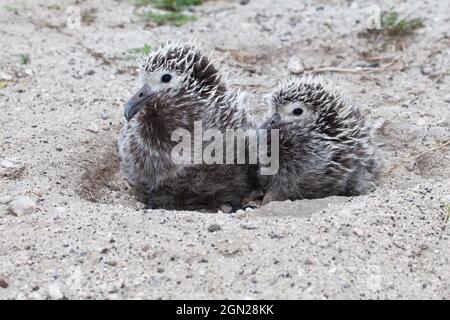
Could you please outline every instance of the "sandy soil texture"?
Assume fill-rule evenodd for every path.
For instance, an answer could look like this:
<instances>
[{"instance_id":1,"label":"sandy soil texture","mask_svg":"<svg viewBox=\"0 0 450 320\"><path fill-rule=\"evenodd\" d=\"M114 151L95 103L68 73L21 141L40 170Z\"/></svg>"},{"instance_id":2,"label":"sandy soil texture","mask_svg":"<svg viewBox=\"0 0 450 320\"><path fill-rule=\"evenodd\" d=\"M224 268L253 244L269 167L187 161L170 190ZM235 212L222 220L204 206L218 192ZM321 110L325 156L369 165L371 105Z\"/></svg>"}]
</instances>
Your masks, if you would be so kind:
<instances>
[{"instance_id":1,"label":"sandy soil texture","mask_svg":"<svg viewBox=\"0 0 450 320\"><path fill-rule=\"evenodd\" d=\"M398 298L450 298L450 146L450 5L448 1L380 1L382 10L393 8L406 16L425 18L424 26L411 35L394 39L364 34L370 1L313 0L309 1L281 0L211 1L190 9L197 19L180 27L160 26L140 21L137 14L149 9L136 6L134 1L99 0L95 1L23 1L1 0L0 8L0 299L125 298L285 298L289 299ZM154 47L164 40L195 39L212 51L217 64L233 83L254 97L267 93L278 81L298 72L337 67L339 72L324 72L323 77L340 87L364 112L375 127L385 163L383 175L374 191L363 196L274 203L252 210L232 214L146 210L130 195L118 173L114 144L123 120L123 104L136 88L137 48ZM83 20L79 29L67 28L68 5L80 8ZM265 106L255 102L251 111L257 116L263 115Z\"/></svg>"}]
</instances>

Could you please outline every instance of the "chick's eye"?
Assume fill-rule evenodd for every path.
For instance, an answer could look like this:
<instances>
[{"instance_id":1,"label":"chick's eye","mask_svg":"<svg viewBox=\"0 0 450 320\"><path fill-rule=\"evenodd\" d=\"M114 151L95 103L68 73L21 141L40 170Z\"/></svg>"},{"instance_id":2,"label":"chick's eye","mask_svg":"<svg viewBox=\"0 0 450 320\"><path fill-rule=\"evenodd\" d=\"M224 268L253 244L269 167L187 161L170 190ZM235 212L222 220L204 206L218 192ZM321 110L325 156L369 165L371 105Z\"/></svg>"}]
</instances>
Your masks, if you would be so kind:
<instances>
[{"instance_id":1,"label":"chick's eye","mask_svg":"<svg viewBox=\"0 0 450 320\"><path fill-rule=\"evenodd\" d=\"M298 116L302 114L303 113L303 109L299 108L297 108L293 110L293 114L296 116Z\"/></svg>"},{"instance_id":2,"label":"chick's eye","mask_svg":"<svg viewBox=\"0 0 450 320\"><path fill-rule=\"evenodd\" d=\"M173 77L169 74L164 74L161 78L161 82L166 83L170 82L172 78Z\"/></svg>"}]
</instances>

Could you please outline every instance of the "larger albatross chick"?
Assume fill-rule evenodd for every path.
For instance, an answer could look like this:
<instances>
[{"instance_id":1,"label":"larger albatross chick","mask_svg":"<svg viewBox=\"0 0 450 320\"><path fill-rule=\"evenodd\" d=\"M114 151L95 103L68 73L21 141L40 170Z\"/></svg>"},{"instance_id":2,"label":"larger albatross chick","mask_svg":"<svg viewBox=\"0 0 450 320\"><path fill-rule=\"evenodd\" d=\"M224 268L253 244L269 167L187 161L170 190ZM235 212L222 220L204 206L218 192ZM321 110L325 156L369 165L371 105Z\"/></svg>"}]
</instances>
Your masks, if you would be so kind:
<instances>
[{"instance_id":1,"label":"larger albatross chick","mask_svg":"<svg viewBox=\"0 0 450 320\"><path fill-rule=\"evenodd\" d=\"M191 44L165 44L158 50L146 57L140 71L140 76L142 88L130 99L125 108L126 123L121 131L118 141L121 171L126 180L136 191L140 199L152 208L181 209L191 210L204 208L215 210L224 204L229 204L235 210L241 206L242 199L251 192L255 175L251 172L255 167L244 165L210 164L178 164L172 158L172 150L178 142L172 141L172 133L180 128L194 135L194 122L201 123L203 130L216 129L224 134L227 129L245 129L253 127L245 111L239 105L239 94L230 90L209 58Z\"/></svg>"}]
</instances>

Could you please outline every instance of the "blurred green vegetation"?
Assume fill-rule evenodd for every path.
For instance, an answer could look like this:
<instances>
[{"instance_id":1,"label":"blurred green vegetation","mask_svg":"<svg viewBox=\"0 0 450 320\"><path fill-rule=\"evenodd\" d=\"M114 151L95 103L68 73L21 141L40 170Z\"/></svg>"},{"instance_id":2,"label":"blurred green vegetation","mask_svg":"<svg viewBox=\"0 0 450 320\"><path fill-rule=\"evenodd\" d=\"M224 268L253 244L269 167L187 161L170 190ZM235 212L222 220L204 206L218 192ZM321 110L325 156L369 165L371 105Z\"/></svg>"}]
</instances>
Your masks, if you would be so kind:
<instances>
[{"instance_id":1,"label":"blurred green vegetation","mask_svg":"<svg viewBox=\"0 0 450 320\"><path fill-rule=\"evenodd\" d=\"M203 0L137 0L136 3L137 6L143 6L154 5L152 6L158 9L170 11L179 11L183 10L186 6L201 5Z\"/></svg>"},{"instance_id":2,"label":"blurred green vegetation","mask_svg":"<svg viewBox=\"0 0 450 320\"><path fill-rule=\"evenodd\" d=\"M15 15L19 15L19 9L15 7L7 5L4 6L4 7L6 11L8 11L14 13Z\"/></svg>"},{"instance_id":3,"label":"blurred green vegetation","mask_svg":"<svg viewBox=\"0 0 450 320\"><path fill-rule=\"evenodd\" d=\"M158 13L154 12L147 12L139 15L143 21L152 21L159 25L169 25L180 26L187 22L196 20L196 17L192 15L187 15L182 13L188 6L201 5L203 0L136 0L136 5L139 7L146 6L150 5L157 9L162 11Z\"/></svg>"},{"instance_id":4,"label":"blurred green vegetation","mask_svg":"<svg viewBox=\"0 0 450 320\"><path fill-rule=\"evenodd\" d=\"M422 18L406 19L400 19L397 11L391 9L391 10L383 13L381 17L381 25L382 29L387 35L392 36L401 36L413 33L415 30L424 26L424 21Z\"/></svg>"},{"instance_id":5,"label":"blurred green vegetation","mask_svg":"<svg viewBox=\"0 0 450 320\"><path fill-rule=\"evenodd\" d=\"M445 223L446 223L450 221L450 204L445 204L444 208L446 209L443 209L447 211L446 212L444 219Z\"/></svg>"},{"instance_id":6,"label":"blurred green vegetation","mask_svg":"<svg viewBox=\"0 0 450 320\"><path fill-rule=\"evenodd\" d=\"M196 16L185 15L181 13L177 12L161 13L163 14L157 13L149 12L144 14L143 15L142 13L141 18L146 21L152 21L159 25L173 25L178 27L189 21L193 21L196 20Z\"/></svg>"},{"instance_id":7,"label":"blurred green vegetation","mask_svg":"<svg viewBox=\"0 0 450 320\"><path fill-rule=\"evenodd\" d=\"M21 53L22 54L18 54L20 60L20 64L25 65L29 63L30 62L30 58L29 54Z\"/></svg>"},{"instance_id":8,"label":"blurred green vegetation","mask_svg":"<svg viewBox=\"0 0 450 320\"><path fill-rule=\"evenodd\" d=\"M151 46L146 43L145 43L144 47L140 48L135 48L128 50L129 53L136 54L148 55L151 51L152 50Z\"/></svg>"},{"instance_id":9,"label":"blurred green vegetation","mask_svg":"<svg viewBox=\"0 0 450 320\"><path fill-rule=\"evenodd\" d=\"M89 25L96 21L98 9L94 8L92 8L88 10L83 10L81 13L81 19L84 24Z\"/></svg>"}]
</instances>

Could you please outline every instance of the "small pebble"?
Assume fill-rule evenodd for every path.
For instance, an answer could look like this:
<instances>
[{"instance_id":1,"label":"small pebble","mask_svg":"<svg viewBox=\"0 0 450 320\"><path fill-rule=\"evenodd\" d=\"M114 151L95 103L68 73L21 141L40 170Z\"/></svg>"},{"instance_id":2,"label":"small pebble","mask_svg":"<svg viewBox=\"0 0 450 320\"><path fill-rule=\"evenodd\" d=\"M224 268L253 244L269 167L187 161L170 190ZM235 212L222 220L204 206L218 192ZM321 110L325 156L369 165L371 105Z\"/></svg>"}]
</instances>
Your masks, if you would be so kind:
<instances>
[{"instance_id":1,"label":"small pebble","mask_svg":"<svg viewBox=\"0 0 450 320\"><path fill-rule=\"evenodd\" d=\"M350 206L350 209L358 210L362 210L367 207L367 203L365 202L352 202Z\"/></svg>"},{"instance_id":2,"label":"small pebble","mask_svg":"<svg viewBox=\"0 0 450 320\"><path fill-rule=\"evenodd\" d=\"M230 205L224 204L222 206L221 204L220 210L225 213L230 213L232 211L232 207Z\"/></svg>"},{"instance_id":3,"label":"small pebble","mask_svg":"<svg viewBox=\"0 0 450 320\"><path fill-rule=\"evenodd\" d=\"M35 212L36 210L36 203L31 198L23 196L24 197L19 197L10 202L8 208L8 212L13 215L15 216L19 216L27 214L31 214Z\"/></svg>"},{"instance_id":4,"label":"small pebble","mask_svg":"<svg viewBox=\"0 0 450 320\"><path fill-rule=\"evenodd\" d=\"M209 226L208 229L209 232L216 232L221 230L222 229L220 225L216 224L213 224Z\"/></svg>"},{"instance_id":5,"label":"small pebble","mask_svg":"<svg viewBox=\"0 0 450 320\"><path fill-rule=\"evenodd\" d=\"M303 72L304 69L300 60L300 59L294 56L290 58L288 62L287 69L293 74L298 74L302 72Z\"/></svg>"},{"instance_id":6,"label":"small pebble","mask_svg":"<svg viewBox=\"0 0 450 320\"><path fill-rule=\"evenodd\" d=\"M9 160L5 159L0 162L0 166L7 169L11 169L20 167L20 165Z\"/></svg>"},{"instance_id":7,"label":"small pebble","mask_svg":"<svg viewBox=\"0 0 450 320\"><path fill-rule=\"evenodd\" d=\"M121 280L119 280L112 283L107 286L108 290L107 288L108 293L113 294L117 293L121 289L125 287L125 285L123 281Z\"/></svg>"},{"instance_id":8,"label":"small pebble","mask_svg":"<svg viewBox=\"0 0 450 320\"><path fill-rule=\"evenodd\" d=\"M13 79L13 76L10 75L6 73L2 72L0 72L0 80L4 80L9 81Z\"/></svg>"},{"instance_id":9,"label":"small pebble","mask_svg":"<svg viewBox=\"0 0 450 320\"><path fill-rule=\"evenodd\" d=\"M242 224L241 227L242 228L246 230L252 230L259 229L257 228L259 227L248 224Z\"/></svg>"},{"instance_id":10,"label":"small pebble","mask_svg":"<svg viewBox=\"0 0 450 320\"><path fill-rule=\"evenodd\" d=\"M7 204L11 202L12 201L12 197L10 196L4 196L0 197L0 204Z\"/></svg>"},{"instance_id":11,"label":"small pebble","mask_svg":"<svg viewBox=\"0 0 450 320\"><path fill-rule=\"evenodd\" d=\"M417 125L420 126L424 126L426 123L427 122L423 119L418 119L416 122Z\"/></svg>"},{"instance_id":12,"label":"small pebble","mask_svg":"<svg viewBox=\"0 0 450 320\"><path fill-rule=\"evenodd\" d=\"M428 65L425 65L421 67L421 70L422 74L427 75L429 75L434 72L434 68L432 66Z\"/></svg>"},{"instance_id":13,"label":"small pebble","mask_svg":"<svg viewBox=\"0 0 450 320\"><path fill-rule=\"evenodd\" d=\"M10 130L4 130L3 133L4 138L7 139L11 138L12 136L12 134Z\"/></svg>"},{"instance_id":14,"label":"small pebble","mask_svg":"<svg viewBox=\"0 0 450 320\"><path fill-rule=\"evenodd\" d=\"M349 208L345 208L343 209L338 211L337 214L338 215L342 217L347 217L347 218L352 216L352 210Z\"/></svg>"},{"instance_id":15,"label":"small pebble","mask_svg":"<svg viewBox=\"0 0 450 320\"><path fill-rule=\"evenodd\" d=\"M56 207L55 210L56 213L59 214L64 214L67 210L66 208L62 207Z\"/></svg>"},{"instance_id":16,"label":"small pebble","mask_svg":"<svg viewBox=\"0 0 450 320\"><path fill-rule=\"evenodd\" d=\"M4 279L0 278L0 288L1 288L5 289L9 287L9 284Z\"/></svg>"},{"instance_id":17,"label":"small pebble","mask_svg":"<svg viewBox=\"0 0 450 320\"><path fill-rule=\"evenodd\" d=\"M58 285L56 284L50 284L48 287L48 293L50 297L50 298L55 299L61 299L64 297Z\"/></svg>"},{"instance_id":18,"label":"small pebble","mask_svg":"<svg viewBox=\"0 0 450 320\"><path fill-rule=\"evenodd\" d=\"M91 124L89 128L88 127L88 131L89 131L93 133L98 133L99 129L98 125L96 124Z\"/></svg>"},{"instance_id":19,"label":"small pebble","mask_svg":"<svg viewBox=\"0 0 450 320\"><path fill-rule=\"evenodd\" d=\"M447 94L444 98L445 103L446 102L450 102L450 93L448 96Z\"/></svg>"},{"instance_id":20,"label":"small pebble","mask_svg":"<svg viewBox=\"0 0 450 320\"><path fill-rule=\"evenodd\" d=\"M354 228L352 229L354 230L352 230L354 234L360 237L364 235L364 231L360 228L356 227Z\"/></svg>"},{"instance_id":21,"label":"small pebble","mask_svg":"<svg viewBox=\"0 0 450 320\"><path fill-rule=\"evenodd\" d=\"M386 127L389 123L389 121L388 121L383 118L379 118L373 125L374 129L378 132L384 135L386 135L385 128L386 130Z\"/></svg>"},{"instance_id":22,"label":"small pebble","mask_svg":"<svg viewBox=\"0 0 450 320\"><path fill-rule=\"evenodd\" d=\"M100 116L102 120L106 120L109 119L109 114L105 111L103 112L102 112Z\"/></svg>"},{"instance_id":23,"label":"small pebble","mask_svg":"<svg viewBox=\"0 0 450 320\"><path fill-rule=\"evenodd\" d=\"M238 239L230 240L232 239L225 239L220 241L216 244L217 248L222 255L227 256L232 256L240 252L243 245L241 241Z\"/></svg>"}]
</instances>

